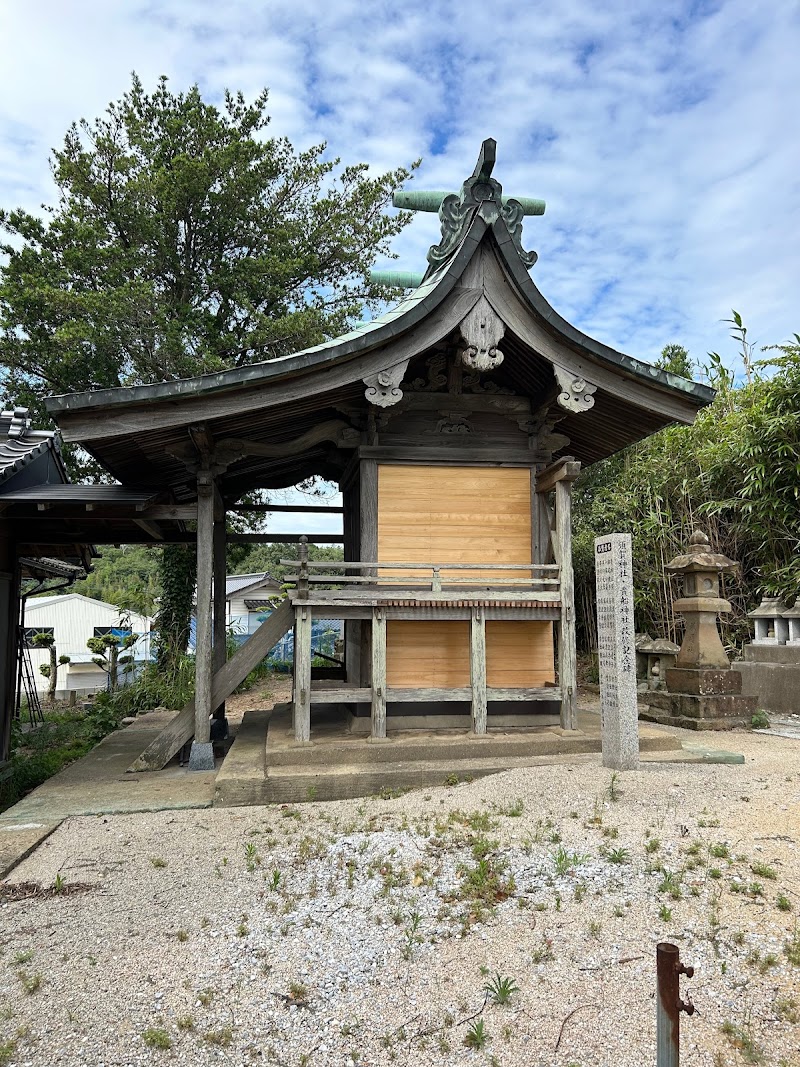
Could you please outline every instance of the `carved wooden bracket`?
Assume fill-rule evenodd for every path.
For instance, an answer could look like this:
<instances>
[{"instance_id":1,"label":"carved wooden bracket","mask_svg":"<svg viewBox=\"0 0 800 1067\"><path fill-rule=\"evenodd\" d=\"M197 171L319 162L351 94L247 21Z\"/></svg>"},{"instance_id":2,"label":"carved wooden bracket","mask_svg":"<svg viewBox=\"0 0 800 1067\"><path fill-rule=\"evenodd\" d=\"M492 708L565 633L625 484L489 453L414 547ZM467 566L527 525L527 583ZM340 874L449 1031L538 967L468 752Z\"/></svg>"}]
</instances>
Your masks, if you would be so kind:
<instances>
[{"instance_id":1,"label":"carved wooden bracket","mask_svg":"<svg viewBox=\"0 0 800 1067\"><path fill-rule=\"evenodd\" d=\"M399 402L404 395L399 387L407 370L409 359L403 362L362 379L366 386L365 397L370 403L379 407L389 407Z\"/></svg>"},{"instance_id":2,"label":"carved wooden bracket","mask_svg":"<svg viewBox=\"0 0 800 1067\"><path fill-rule=\"evenodd\" d=\"M460 330L466 346L460 348L458 354L461 364L468 368L484 372L492 370L503 362L504 356L497 346L505 334L505 326L498 316L485 296L481 297L460 324Z\"/></svg>"},{"instance_id":3,"label":"carved wooden bracket","mask_svg":"<svg viewBox=\"0 0 800 1067\"><path fill-rule=\"evenodd\" d=\"M553 369L556 380L561 391L556 399L557 404L563 409L570 412L578 413L586 411L594 406L594 397L597 387L574 373L554 364Z\"/></svg>"}]
</instances>

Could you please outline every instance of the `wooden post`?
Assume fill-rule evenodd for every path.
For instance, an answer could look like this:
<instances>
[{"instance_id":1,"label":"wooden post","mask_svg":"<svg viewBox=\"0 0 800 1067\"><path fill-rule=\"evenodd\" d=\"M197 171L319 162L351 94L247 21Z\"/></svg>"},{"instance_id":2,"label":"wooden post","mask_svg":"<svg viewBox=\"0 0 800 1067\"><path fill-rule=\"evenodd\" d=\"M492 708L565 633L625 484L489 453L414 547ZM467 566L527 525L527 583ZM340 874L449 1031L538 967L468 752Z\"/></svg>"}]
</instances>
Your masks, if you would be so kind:
<instances>
[{"instance_id":1,"label":"wooden post","mask_svg":"<svg viewBox=\"0 0 800 1067\"><path fill-rule=\"evenodd\" d=\"M198 501L197 508L197 570L195 700L195 735L190 756L189 769L200 770L213 769L214 765L210 733L213 652L212 647L212 592L214 529L214 482L210 471L206 469L198 471L197 480Z\"/></svg>"},{"instance_id":2,"label":"wooden post","mask_svg":"<svg viewBox=\"0 0 800 1067\"><path fill-rule=\"evenodd\" d=\"M386 617L382 608L374 608L372 615L371 661L372 665L371 680L372 695L371 708L371 736L373 740L386 740Z\"/></svg>"},{"instance_id":3,"label":"wooden post","mask_svg":"<svg viewBox=\"0 0 800 1067\"><path fill-rule=\"evenodd\" d=\"M560 594L561 608L558 630L559 685L561 690L561 728L569 730L577 729L576 702L576 651L574 593L574 578L571 539L571 480L563 479L555 483L555 517L557 552L557 559L560 569Z\"/></svg>"},{"instance_id":4,"label":"wooden post","mask_svg":"<svg viewBox=\"0 0 800 1067\"><path fill-rule=\"evenodd\" d=\"M223 508L220 518L221 500L217 499L217 513L214 524L213 568L214 572L213 589L213 673L215 674L224 666L227 659L226 594L227 563L226 558L226 526ZM225 702L213 709L214 720L225 720Z\"/></svg>"},{"instance_id":5,"label":"wooden post","mask_svg":"<svg viewBox=\"0 0 800 1067\"><path fill-rule=\"evenodd\" d=\"M311 670L312 652L312 618L311 609L304 602L297 602L296 607L294 638L294 676L293 719L295 743L310 743Z\"/></svg>"},{"instance_id":6,"label":"wooden post","mask_svg":"<svg viewBox=\"0 0 800 1067\"><path fill-rule=\"evenodd\" d=\"M487 674L485 617L483 607L472 608L470 627L470 668L472 699L472 727L474 735L483 736L487 734Z\"/></svg>"},{"instance_id":7,"label":"wooden post","mask_svg":"<svg viewBox=\"0 0 800 1067\"><path fill-rule=\"evenodd\" d=\"M16 547L13 542L0 534L0 764L9 758L11 730L15 709L15 693L17 681L17 639L20 608L19 593L19 567L16 561Z\"/></svg>"},{"instance_id":8,"label":"wooden post","mask_svg":"<svg viewBox=\"0 0 800 1067\"><path fill-rule=\"evenodd\" d=\"M378 466L376 461L362 459L360 463L360 484L359 501L360 523L360 561L365 562L377 562L378 546ZM365 571L365 576L375 576L375 571Z\"/></svg>"}]
</instances>

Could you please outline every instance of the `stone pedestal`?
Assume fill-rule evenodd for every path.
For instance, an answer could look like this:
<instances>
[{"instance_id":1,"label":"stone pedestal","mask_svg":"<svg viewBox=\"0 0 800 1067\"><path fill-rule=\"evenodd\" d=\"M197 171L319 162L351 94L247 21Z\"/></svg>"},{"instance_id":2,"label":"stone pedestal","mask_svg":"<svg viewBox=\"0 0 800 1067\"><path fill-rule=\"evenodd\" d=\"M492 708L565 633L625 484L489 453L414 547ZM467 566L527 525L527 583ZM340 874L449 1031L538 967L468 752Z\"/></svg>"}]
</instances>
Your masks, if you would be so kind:
<instances>
[{"instance_id":1,"label":"stone pedestal","mask_svg":"<svg viewBox=\"0 0 800 1067\"><path fill-rule=\"evenodd\" d=\"M742 674L736 669L692 669L670 668L666 673L667 692L648 693L644 698L648 706L640 709L639 717L643 720L695 730L723 730L749 726L758 703L755 697L742 695Z\"/></svg>"},{"instance_id":2,"label":"stone pedestal","mask_svg":"<svg viewBox=\"0 0 800 1067\"><path fill-rule=\"evenodd\" d=\"M744 662L737 664L743 680L743 693L755 699L759 709L770 715L788 715L800 713L800 646L788 642L784 645L749 644L744 646Z\"/></svg>"}]
</instances>

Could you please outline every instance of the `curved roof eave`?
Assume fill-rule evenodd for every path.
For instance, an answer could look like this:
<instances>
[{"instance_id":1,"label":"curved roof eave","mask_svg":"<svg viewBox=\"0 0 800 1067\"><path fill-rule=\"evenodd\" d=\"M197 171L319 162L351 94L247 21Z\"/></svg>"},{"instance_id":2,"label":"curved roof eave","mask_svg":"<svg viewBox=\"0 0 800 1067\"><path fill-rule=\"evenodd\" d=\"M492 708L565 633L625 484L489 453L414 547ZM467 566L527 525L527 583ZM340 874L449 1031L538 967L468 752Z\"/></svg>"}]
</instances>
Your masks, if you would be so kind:
<instances>
[{"instance_id":1,"label":"curved roof eave","mask_svg":"<svg viewBox=\"0 0 800 1067\"><path fill-rule=\"evenodd\" d=\"M691 398L701 407L714 400L715 390L703 384L686 379L611 348L582 332L568 322L550 305L534 283L516 251L513 240L503 219L499 217L491 227L498 249L513 281L522 297L550 327L563 337L570 346L582 349L589 357L607 364L646 382Z\"/></svg>"}]
</instances>

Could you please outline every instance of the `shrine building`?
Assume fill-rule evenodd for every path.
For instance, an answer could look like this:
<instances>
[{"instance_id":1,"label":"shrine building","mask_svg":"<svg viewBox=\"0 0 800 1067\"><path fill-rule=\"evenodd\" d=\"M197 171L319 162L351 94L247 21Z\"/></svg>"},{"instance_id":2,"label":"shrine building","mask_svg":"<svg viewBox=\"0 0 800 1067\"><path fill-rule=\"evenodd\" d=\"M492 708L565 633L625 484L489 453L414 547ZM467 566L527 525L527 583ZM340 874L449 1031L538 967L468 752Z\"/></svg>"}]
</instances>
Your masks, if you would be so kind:
<instances>
[{"instance_id":1,"label":"shrine building","mask_svg":"<svg viewBox=\"0 0 800 1067\"><path fill-rule=\"evenodd\" d=\"M495 142L486 140L473 173L456 193L399 193L397 204L440 213L441 241L429 250L427 271L396 307L339 338L286 357L191 379L52 397L46 404L65 441L81 445L120 484L101 487L35 483L0 491L0 569L4 574L0 606L11 632L17 626L20 568L45 559L79 562L89 546L105 542L198 542L196 697L141 759L139 767L161 766L192 737L192 766L209 767L212 717L250 668L292 627L295 647L291 726L295 745L314 745L316 722L327 722L333 707L355 735L381 741L401 731L444 726L478 739L493 731L528 729L547 723L570 732L576 725L576 669L571 536L571 488L580 471L671 423L690 423L714 391L609 348L570 325L547 302L529 275L537 254L523 247L523 217L543 213L543 202L505 196L493 173ZM303 543L286 598L235 656L225 663L224 608L225 566L226 516L250 491L287 488L313 476L339 484L343 500L343 564L312 562ZM312 666L311 625L316 618L344 620L345 645L341 666L320 673ZM4 723L10 722L15 656L10 639L1 662Z\"/></svg>"}]
</instances>

